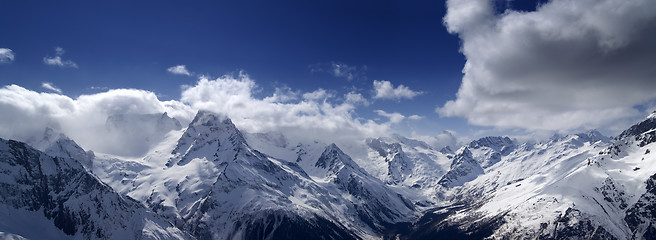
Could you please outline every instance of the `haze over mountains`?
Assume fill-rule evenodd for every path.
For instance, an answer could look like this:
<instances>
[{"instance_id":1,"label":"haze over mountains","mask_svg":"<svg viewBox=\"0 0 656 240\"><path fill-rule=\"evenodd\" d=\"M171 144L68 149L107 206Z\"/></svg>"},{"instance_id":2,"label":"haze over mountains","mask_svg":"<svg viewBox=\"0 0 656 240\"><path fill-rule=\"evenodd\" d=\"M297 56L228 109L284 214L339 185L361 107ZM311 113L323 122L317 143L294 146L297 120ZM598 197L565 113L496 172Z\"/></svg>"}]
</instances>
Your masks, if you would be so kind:
<instances>
[{"instance_id":1,"label":"haze over mountains","mask_svg":"<svg viewBox=\"0 0 656 240\"><path fill-rule=\"evenodd\" d=\"M2 214L19 220L0 220L0 231L5 238L94 239L277 239L300 238L333 239L429 239L435 237L468 238L553 238L650 239L656 232L655 196L656 158L651 152L656 140L656 113L611 139L594 131L558 137L539 143L519 143L507 137L486 137L471 142L455 150L437 149L426 143L398 135L368 139L355 146L342 146L321 141L295 142L282 132L246 133L239 130L228 117L208 111L200 111L185 128L165 113L109 117L107 127L119 132L127 126L142 126L148 134L149 151L138 157L126 157L84 150L63 134L49 128L26 143L3 139L0 143L0 201ZM340 147L363 148L367 157L362 159L351 158Z\"/></svg>"}]
</instances>

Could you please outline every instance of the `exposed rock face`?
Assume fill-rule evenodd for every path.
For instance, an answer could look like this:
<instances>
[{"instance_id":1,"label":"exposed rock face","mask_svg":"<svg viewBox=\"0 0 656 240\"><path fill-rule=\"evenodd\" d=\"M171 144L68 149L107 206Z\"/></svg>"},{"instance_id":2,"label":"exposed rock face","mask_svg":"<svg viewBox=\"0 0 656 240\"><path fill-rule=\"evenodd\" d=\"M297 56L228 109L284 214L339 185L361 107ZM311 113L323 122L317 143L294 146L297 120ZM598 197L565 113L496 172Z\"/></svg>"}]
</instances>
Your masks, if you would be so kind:
<instances>
[{"instance_id":1,"label":"exposed rock face","mask_svg":"<svg viewBox=\"0 0 656 240\"><path fill-rule=\"evenodd\" d=\"M8 140L0 139L0 203L10 208L43 213L43 217L53 222L54 226L68 235L89 239L119 239L124 237L135 238L183 239L190 237L167 222L161 219L134 200L121 196L88 172L80 163L71 158L53 157L30 147L24 143Z\"/></svg>"},{"instance_id":2,"label":"exposed rock face","mask_svg":"<svg viewBox=\"0 0 656 240\"><path fill-rule=\"evenodd\" d=\"M457 186L460 186L466 182L470 181L474 179L479 175L484 173L483 169L476 160L472 157L472 153L470 152L468 148L464 148L461 152L457 153L453 159L453 162L449 171L440 179L439 184L444 187L449 188Z\"/></svg>"},{"instance_id":3,"label":"exposed rock face","mask_svg":"<svg viewBox=\"0 0 656 240\"><path fill-rule=\"evenodd\" d=\"M625 218L624 218L632 232L632 237L635 239L656 239L656 174L653 174L647 181L646 193L642 194L637 203L636 203L627 210Z\"/></svg>"}]
</instances>

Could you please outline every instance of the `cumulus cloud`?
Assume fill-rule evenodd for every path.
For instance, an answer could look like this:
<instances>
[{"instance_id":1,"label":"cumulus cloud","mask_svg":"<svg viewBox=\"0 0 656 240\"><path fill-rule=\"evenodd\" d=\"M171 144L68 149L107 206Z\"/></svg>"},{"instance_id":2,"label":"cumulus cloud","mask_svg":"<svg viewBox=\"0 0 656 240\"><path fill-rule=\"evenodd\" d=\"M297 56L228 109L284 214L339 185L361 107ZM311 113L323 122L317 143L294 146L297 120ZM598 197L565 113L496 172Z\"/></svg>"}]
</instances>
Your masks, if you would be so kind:
<instances>
[{"instance_id":1,"label":"cumulus cloud","mask_svg":"<svg viewBox=\"0 0 656 240\"><path fill-rule=\"evenodd\" d=\"M532 130L559 130L606 127L620 120L641 115L635 107L656 98L656 71L653 65L656 60L656 5L654 1L597 0L553 0L540 6L534 12L521 12L508 10L498 15L491 0L448 0L444 22L448 31L459 36L462 41L461 50L467 60L463 70L464 75L456 99L448 102L435 110L442 116L452 116L465 117L471 124L504 128L522 128Z\"/></svg>"},{"instance_id":2,"label":"cumulus cloud","mask_svg":"<svg viewBox=\"0 0 656 240\"><path fill-rule=\"evenodd\" d=\"M15 57L15 56L14 52L10 49L6 48L0 48L0 64L10 63L14 61Z\"/></svg>"},{"instance_id":3,"label":"cumulus cloud","mask_svg":"<svg viewBox=\"0 0 656 240\"><path fill-rule=\"evenodd\" d=\"M313 64L309 66L311 72L323 72L328 73L335 77L339 78L343 78L350 81L361 79L366 79L366 73L367 67L365 66L358 67L339 62L332 62L328 63L321 63Z\"/></svg>"},{"instance_id":4,"label":"cumulus cloud","mask_svg":"<svg viewBox=\"0 0 656 240\"><path fill-rule=\"evenodd\" d=\"M171 67L167 69L167 71L173 74L184 75L190 76L191 74L187 69L185 65L178 65Z\"/></svg>"},{"instance_id":5,"label":"cumulus cloud","mask_svg":"<svg viewBox=\"0 0 656 240\"><path fill-rule=\"evenodd\" d=\"M382 110L373 110L380 116L381 116L389 118L389 122L393 124L398 123L399 123L405 119L406 117L403 115L397 112L392 113L388 113Z\"/></svg>"},{"instance_id":6,"label":"cumulus cloud","mask_svg":"<svg viewBox=\"0 0 656 240\"><path fill-rule=\"evenodd\" d=\"M63 48L59 47L55 47L55 56L53 57L47 56L43 58L43 62L47 65L51 65L61 67L65 67L78 68L77 64L70 60L62 60L62 57L65 52Z\"/></svg>"},{"instance_id":7,"label":"cumulus cloud","mask_svg":"<svg viewBox=\"0 0 656 240\"><path fill-rule=\"evenodd\" d=\"M423 119L423 117L418 115L412 115L408 117L408 119L413 120L419 120Z\"/></svg>"},{"instance_id":8,"label":"cumulus cloud","mask_svg":"<svg viewBox=\"0 0 656 240\"><path fill-rule=\"evenodd\" d=\"M345 98L345 102L348 103L355 105L358 105L367 106L370 104L368 100L359 93L353 92L349 92L344 96Z\"/></svg>"},{"instance_id":9,"label":"cumulus cloud","mask_svg":"<svg viewBox=\"0 0 656 240\"><path fill-rule=\"evenodd\" d=\"M379 81L374 79L373 84L375 94L373 98L376 99L384 99L399 100L403 98L411 99L418 95L423 93L419 91L414 91L407 87L401 84L396 87L394 87L392 83L388 81L383 80Z\"/></svg>"},{"instance_id":10,"label":"cumulus cloud","mask_svg":"<svg viewBox=\"0 0 656 240\"><path fill-rule=\"evenodd\" d=\"M312 92L308 92L303 94L303 99L314 101L322 100L333 97L333 94L330 93L324 89L320 88L319 89Z\"/></svg>"},{"instance_id":11,"label":"cumulus cloud","mask_svg":"<svg viewBox=\"0 0 656 240\"><path fill-rule=\"evenodd\" d=\"M44 88L60 94L62 93L62 90L56 87L51 83L47 82L43 82L41 86Z\"/></svg>"}]
</instances>

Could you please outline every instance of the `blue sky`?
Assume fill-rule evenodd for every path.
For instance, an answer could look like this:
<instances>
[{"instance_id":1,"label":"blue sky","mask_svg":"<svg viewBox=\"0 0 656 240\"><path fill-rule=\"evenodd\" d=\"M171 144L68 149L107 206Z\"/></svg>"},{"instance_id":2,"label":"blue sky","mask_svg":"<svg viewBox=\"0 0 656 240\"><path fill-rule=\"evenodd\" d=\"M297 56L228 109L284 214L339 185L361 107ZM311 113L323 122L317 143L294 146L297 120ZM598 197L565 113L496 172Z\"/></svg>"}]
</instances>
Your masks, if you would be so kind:
<instances>
[{"instance_id":1,"label":"blue sky","mask_svg":"<svg viewBox=\"0 0 656 240\"><path fill-rule=\"evenodd\" d=\"M443 101L453 96L458 87L464 58L458 51L458 38L446 32L441 19L446 8L443 3L432 1L420 1L412 4L380 1L357 2L347 1L328 1L311 4L307 1L229 1L218 3L210 1L191 4L182 1L96 2L83 1L65 4L47 2L36 8L33 2L12 1L3 5L0 24L4 36L0 43L16 52L18 56L12 66L2 68L4 80L35 88L43 81L53 82L68 94L83 94L85 87L96 86L115 88L137 88L155 91L165 98L179 98L179 84L191 84L196 79L170 75L164 70L172 65L184 64L193 72L210 75L218 75L245 69L265 90L276 84L286 84L305 91L320 87L337 90L348 85L368 89L374 79L403 83L414 88L431 89L430 93ZM312 64L338 62L357 67L366 66L365 80L351 82L341 81L327 74L312 73L308 67ZM53 55L56 45L66 50L64 57L79 64L79 69L60 69L42 65L41 59L47 54Z\"/></svg>"},{"instance_id":2,"label":"blue sky","mask_svg":"<svg viewBox=\"0 0 656 240\"><path fill-rule=\"evenodd\" d=\"M30 89L41 90L41 82L51 82L69 96L73 96L100 91L94 87L146 89L155 92L164 100L180 98L180 85L197 82L197 77L171 74L165 70L174 65L184 64L191 72L213 76L244 70L256 81L264 95L272 93L276 87L286 86L303 91L310 91L319 88L341 92L354 88L361 89L364 95L370 94L373 80L386 80L395 85L401 84L425 93L410 101L379 101L360 111L363 116L374 117L374 108L406 115L418 114L434 121L442 121L446 124L456 124L460 121L440 120L434 111L435 107L454 97L459 85L464 58L458 51L459 38L446 32L441 20L445 13L445 4L439 1L212 1L190 3L182 1L91 2L85 1L60 3L48 2L38 4L28 1L12 1L3 4L0 14L0 27L4 36L0 41L0 46L12 49L17 55L13 64L0 68L3 85L17 84ZM338 62L356 68L362 73L352 81L323 72L312 72L311 65L329 65ZM54 56L56 45L66 50L62 58L74 61L79 68L60 68L44 65L41 59L47 55ZM437 124L423 124L437 132L450 127Z\"/></svg>"},{"instance_id":3,"label":"blue sky","mask_svg":"<svg viewBox=\"0 0 656 240\"><path fill-rule=\"evenodd\" d=\"M637 1L625 11L597 13L586 11L596 5L621 3L615 0L597 3L586 1L574 10L564 9L569 0L538 1L518 0L380 1L248 1L69 1L61 2L7 1L0 7L0 48L11 49L14 58L0 65L0 86L15 84L35 92L54 92L43 87L46 82L71 98L118 89L130 88L151 91L162 101L180 100L183 86L196 86L200 76L214 78L243 71L256 83L252 97L262 99L285 87L303 93L324 89L338 98L350 92L360 93L370 104L359 105L351 114L363 121L372 119L381 124L389 120L377 110L387 113L401 113L406 119L392 125L397 132L433 136L444 130L454 130L461 136L476 136L488 134L529 134L537 132L571 131L597 128L611 134L653 109L655 94L640 92L632 99L603 103L607 92L617 88L616 84L623 74L637 70L622 67L601 77L589 73L620 60L632 63L646 63L655 55L650 47L645 54L629 54L644 45L637 38L651 39L649 23L654 22L654 13L633 14L638 9L653 9L652 4ZM554 27L566 29L571 26L559 16L604 15L618 27L581 19L580 29L570 29L592 35L566 37L566 41L544 37L552 19ZM375 98L374 81L389 81L394 88L402 85L419 94L413 97L395 99ZM621 89L620 93L630 93L640 89L653 90L653 73L641 68L632 88ZM185 65L190 75L174 74L166 70L177 65ZM581 97L574 97L561 89L579 90ZM545 76L541 69L567 74ZM568 63L582 63L583 74ZM603 56L599 62L582 61L596 56ZM616 52L618 57L599 55L604 52ZM342 66L343 75L335 74L335 66ZM593 84L604 91L588 91ZM466 61L473 67L463 73ZM421 116L419 120L408 120L411 115ZM47 58L58 63L45 64Z\"/></svg>"}]
</instances>

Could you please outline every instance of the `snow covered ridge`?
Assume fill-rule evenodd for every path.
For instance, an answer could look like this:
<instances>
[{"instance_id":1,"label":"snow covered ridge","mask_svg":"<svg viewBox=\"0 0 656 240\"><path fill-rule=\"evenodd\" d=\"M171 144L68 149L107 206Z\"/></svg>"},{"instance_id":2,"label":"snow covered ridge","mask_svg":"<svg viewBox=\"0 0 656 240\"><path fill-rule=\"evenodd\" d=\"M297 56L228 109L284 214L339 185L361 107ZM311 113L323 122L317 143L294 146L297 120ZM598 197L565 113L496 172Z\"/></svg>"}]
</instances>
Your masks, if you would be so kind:
<instances>
[{"instance_id":1,"label":"snow covered ridge","mask_svg":"<svg viewBox=\"0 0 656 240\"><path fill-rule=\"evenodd\" d=\"M503 238L648 239L656 234L656 163L655 147L656 118L650 117L628 129L612 140L594 131L555 137L546 142L519 144L506 137L485 137L464 145L455 151L444 149L437 150L430 144L398 135L368 139L356 147L367 150L364 158L352 158L337 145L320 141L296 142L281 133L242 133L227 117L207 111L200 111L189 125L183 128L178 121L163 114L115 116L107 120L107 128L116 133L147 125L147 139L153 147L140 157L119 157L85 150L64 135L50 128L26 143L0 139L0 215L15 217L16 221L0 220L0 236L34 239L359 239Z\"/></svg>"},{"instance_id":2,"label":"snow covered ridge","mask_svg":"<svg viewBox=\"0 0 656 240\"><path fill-rule=\"evenodd\" d=\"M443 185L442 195L451 201L451 207L433 209L425 214L435 219L424 224L421 219L401 239L426 238L441 236L472 238L516 239L522 238L573 239L652 239L655 235L656 215L653 211L656 206L653 187L656 176L656 156L650 153L654 150L652 134L655 128L652 117L631 127L612 141L594 132L557 137L545 143L523 144L506 151L475 148L471 144L460 149L446 178L461 185ZM495 163L484 166L480 164L499 158ZM479 173L475 178L472 173Z\"/></svg>"},{"instance_id":3,"label":"snow covered ridge","mask_svg":"<svg viewBox=\"0 0 656 240\"><path fill-rule=\"evenodd\" d=\"M38 239L130 239L134 238L145 239L190 239L191 237L132 199L120 195L87 171L77 160L67 157L53 157L30 147L24 143L8 140L0 139L0 210L3 220L0 220L0 232L6 232L16 236ZM76 149L76 146L70 145L61 149Z\"/></svg>"}]
</instances>

